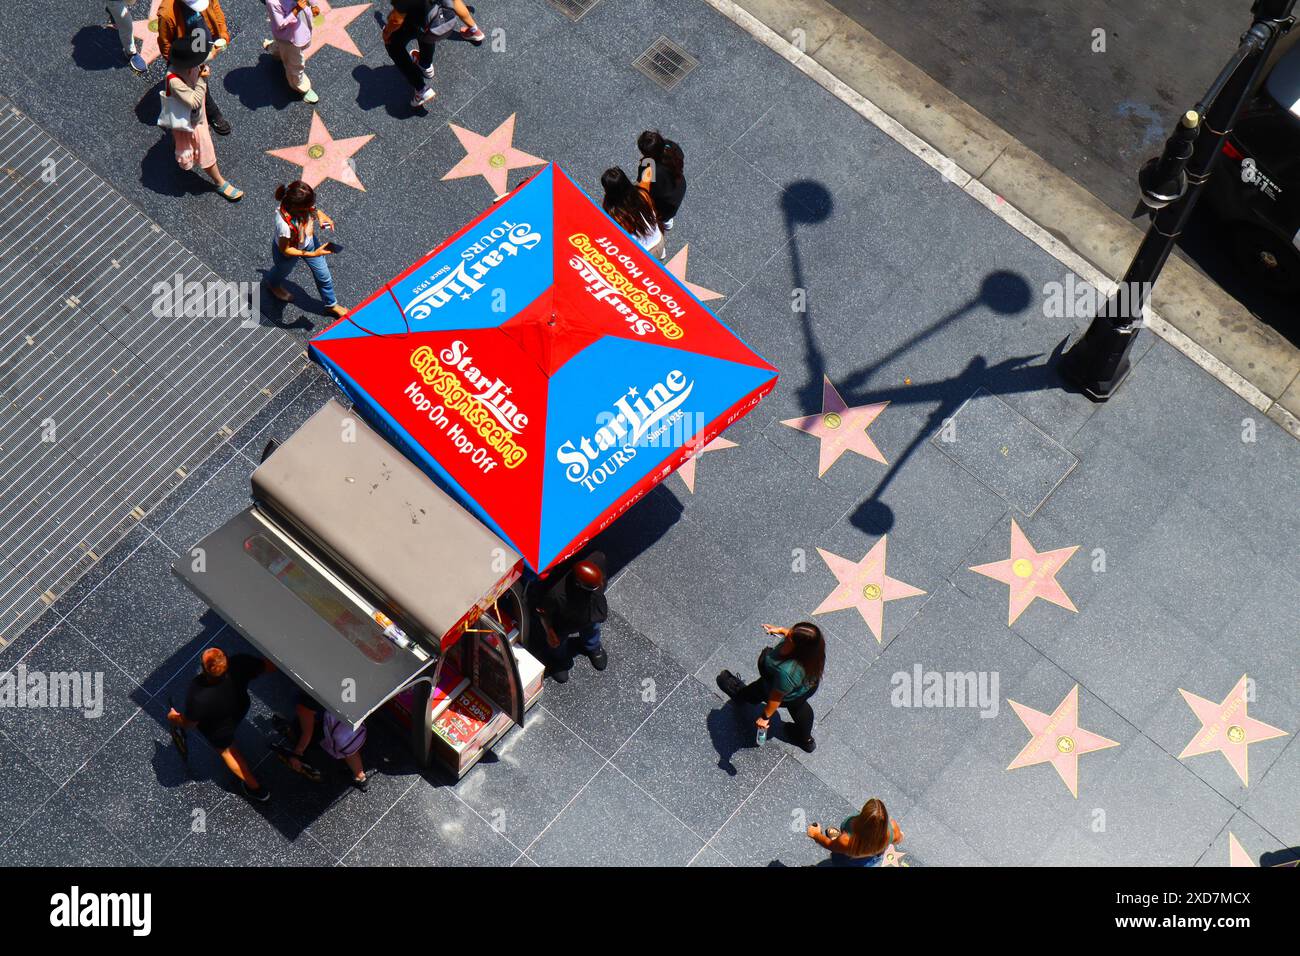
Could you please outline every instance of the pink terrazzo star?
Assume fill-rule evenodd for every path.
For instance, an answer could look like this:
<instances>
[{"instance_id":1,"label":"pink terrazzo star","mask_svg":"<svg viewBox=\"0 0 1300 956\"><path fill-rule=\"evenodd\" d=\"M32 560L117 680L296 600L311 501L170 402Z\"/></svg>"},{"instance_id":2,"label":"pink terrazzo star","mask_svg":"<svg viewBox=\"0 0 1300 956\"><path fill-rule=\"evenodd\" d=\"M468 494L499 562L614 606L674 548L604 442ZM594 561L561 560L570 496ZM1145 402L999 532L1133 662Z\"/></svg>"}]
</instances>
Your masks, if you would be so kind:
<instances>
[{"instance_id":1,"label":"pink terrazzo star","mask_svg":"<svg viewBox=\"0 0 1300 956\"><path fill-rule=\"evenodd\" d=\"M878 642L882 644L883 616L884 604L889 601L925 594L922 590L888 576L886 570L887 536L883 536L859 562L853 562L818 547L817 551L840 583L814 611L814 615L853 608L857 610Z\"/></svg>"},{"instance_id":2,"label":"pink terrazzo star","mask_svg":"<svg viewBox=\"0 0 1300 956\"><path fill-rule=\"evenodd\" d=\"M312 40L304 54L304 59L308 59L325 46L332 46L358 57L363 55L348 31L349 25L373 4L368 3L336 7L332 7L328 0L314 0L315 5L321 13L313 18Z\"/></svg>"},{"instance_id":3,"label":"pink terrazzo star","mask_svg":"<svg viewBox=\"0 0 1300 956\"><path fill-rule=\"evenodd\" d=\"M709 452L738 447L737 444L719 436L701 448L696 448L679 468L677 472L685 483L689 492L693 494L695 489L696 464L699 457L704 454Z\"/></svg>"},{"instance_id":4,"label":"pink terrazzo star","mask_svg":"<svg viewBox=\"0 0 1300 956\"><path fill-rule=\"evenodd\" d=\"M910 865L901 861L907 854L897 849L895 845L891 843L884 852L880 865L882 867L903 867Z\"/></svg>"},{"instance_id":5,"label":"pink terrazzo star","mask_svg":"<svg viewBox=\"0 0 1300 956\"><path fill-rule=\"evenodd\" d=\"M512 114L493 131L485 136L453 124L448 124L467 154L441 179L445 180L478 175L484 177L499 198L508 191L509 170L544 164L544 160L521 151L513 147L512 142L514 133L516 114Z\"/></svg>"},{"instance_id":6,"label":"pink terrazzo star","mask_svg":"<svg viewBox=\"0 0 1300 956\"><path fill-rule=\"evenodd\" d=\"M1054 577L1080 546L1074 546L1040 553L1036 551L1013 518L1011 525L1010 559L972 567L969 570L1009 585L1008 625L1012 625L1037 597L1072 611L1078 611Z\"/></svg>"},{"instance_id":7,"label":"pink terrazzo star","mask_svg":"<svg viewBox=\"0 0 1300 956\"><path fill-rule=\"evenodd\" d=\"M1250 744L1286 736L1287 732L1248 716L1246 693L1248 677L1243 675L1228 695L1220 703L1205 699L1180 688L1179 692L1202 724L1201 728L1179 756L1180 758L1220 751L1238 776L1244 786L1248 786L1248 748Z\"/></svg>"},{"instance_id":8,"label":"pink terrazzo star","mask_svg":"<svg viewBox=\"0 0 1300 956\"><path fill-rule=\"evenodd\" d=\"M161 55L158 43L158 10L162 0L151 0L149 11L146 19L133 21L133 33L136 43L137 51L147 65L158 59Z\"/></svg>"},{"instance_id":9,"label":"pink terrazzo star","mask_svg":"<svg viewBox=\"0 0 1300 956\"><path fill-rule=\"evenodd\" d=\"M722 294L687 281L687 267L689 243L687 243L665 264L665 268L675 277L701 302L710 301L723 298Z\"/></svg>"},{"instance_id":10,"label":"pink terrazzo star","mask_svg":"<svg viewBox=\"0 0 1300 956\"><path fill-rule=\"evenodd\" d=\"M351 158L373 138L373 134L339 139L332 137L318 113L313 111L311 130L306 144L266 151L271 155L302 167L301 179L314 188L327 179L334 179L361 191L366 191L354 169Z\"/></svg>"},{"instance_id":11,"label":"pink terrazzo star","mask_svg":"<svg viewBox=\"0 0 1300 956\"><path fill-rule=\"evenodd\" d=\"M1033 736L1031 740L1006 769L1011 770L1049 761L1074 797L1078 797L1078 758L1085 754L1120 745L1113 741L1078 727L1078 685L1076 685L1050 715L1008 699L1018 717Z\"/></svg>"},{"instance_id":12,"label":"pink terrazzo star","mask_svg":"<svg viewBox=\"0 0 1300 956\"><path fill-rule=\"evenodd\" d=\"M1249 854L1242 846L1233 833L1229 832L1229 863L1230 867L1256 867L1257 865Z\"/></svg>"},{"instance_id":13,"label":"pink terrazzo star","mask_svg":"<svg viewBox=\"0 0 1300 956\"><path fill-rule=\"evenodd\" d=\"M853 407L847 406L827 376L823 379L823 407L821 413L783 421L783 424L817 437L820 441L819 478L848 450L883 464L889 464L865 430L887 406L889 402Z\"/></svg>"}]
</instances>

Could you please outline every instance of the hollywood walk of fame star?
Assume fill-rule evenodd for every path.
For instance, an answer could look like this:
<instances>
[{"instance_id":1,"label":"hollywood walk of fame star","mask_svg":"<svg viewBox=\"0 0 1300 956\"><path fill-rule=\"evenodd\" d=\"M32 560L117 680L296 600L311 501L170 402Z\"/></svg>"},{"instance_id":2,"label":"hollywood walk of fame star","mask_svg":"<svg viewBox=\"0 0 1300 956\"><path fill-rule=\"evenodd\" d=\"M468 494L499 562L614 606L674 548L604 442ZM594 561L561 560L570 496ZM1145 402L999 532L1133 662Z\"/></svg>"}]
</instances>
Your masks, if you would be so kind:
<instances>
[{"instance_id":1,"label":"hollywood walk of fame star","mask_svg":"<svg viewBox=\"0 0 1300 956\"><path fill-rule=\"evenodd\" d=\"M514 133L516 114L512 114L493 131L485 136L454 124L448 124L467 154L441 179L445 180L479 175L484 177L500 199L508 190L508 175L510 170L544 164L545 160L523 152L513 147L512 142Z\"/></svg>"},{"instance_id":2,"label":"hollywood walk of fame star","mask_svg":"<svg viewBox=\"0 0 1300 956\"><path fill-rule=\"evenodd\" d=\"M1033 737L1006 769L1010 770L1050 761L1074 797L1078 797L1078 758L1085 754L1120 745L1116 742L1078 727L1078 687L1077 683L1051 714L1046 714L1012 700L1007 700Z\"/></svg>"},{"instance_id":3,"label":"hollywood walk of fame star","mask_svg":"<svg viewBox=\"0 0 1300 956\"><path fill-rule=\"evenodd\" d=\"M722 294L687 281L687 267L689 243L687 243L666 263L665 267L669 273L675 277L701 302L710 301L723 298Z\"/></svg>"},{"instance_id":4,"label":"hollywood walk of fame star","mask_svg":"<svg viewBox=\"0 0 1300 956\"><path fill-rule=\"evenodd\" d=\"M1201 728L1179 756L1180 759L1217 751L1221 752L1238 776L1244 786L1248 786L1248 748L1250 744L1285 736L1287 732L1248 716L1246 693L1248 677L1244 674L1225 698L1218 703L1198 696L1180 688L1179 692L1201 723Z\"/></svg>"},{"instance_id":5,"label":"hollywood walk of fame star","mask_svg":"<svg viewBox=\"0 0 1300 956\"><path fill-rule=\"evenodd\" d=\"M1256 867L1257 865L1251 857L1242 846L1233 833L1229 832L1229 863L1230 867Z\"/></svg>"},{"instance_id":6,"label":"hollywood walk of fame star","mask_svg":"<svg viewBox=\"0 0 1300 956\"><path fill-rule=\"evenodd\" d=\"M853 562L818 547L817 551L840 583L812 613L815 615L852 608L857 610L878 642L882 644L883 612L885 602L925 594L922 590L888 576L886 571L887 535L882 537L859 562Z\"/></svg>"},{"instance_id":7,"label":"hollywood walk of fame star","mask_svg":"<svg viewBox=\"0 0 1300 956\"><path fill-rule=\"evenodd\" d=\"M370 7L372 3L366 3L336 7L332 7L327 0L313 0L320 13L313 18L312 40L304 54L304 61L326 46L332 46L358 57L363 55L348 31L349 25Z\"/></svg>"},{"instance_id":8,"label":"hollywood walk of fame star","mask_svg":"<svg viewBox=\"0 0 1300 956\"><path fill-rule=\"evenodd\" d=\"M908 854L898 850L895 845L891 843L884 852L880 865L882 867L905 867L910 865L901 861Z\"/></svg>"},{"instance_id":9,"label":"hollywood walk of fame star","mask_svg":"<svg viewBox=\"0 0 1300 956\"><path fill-rule=\"evenodd\" d=\"M829 379L824 376L822 407L821 413L782 421L784 425L817 437L820 441L819 478L847 451L852 451L883 464L889 464L865 429L887 408L888 402L852 407L847 406Z\"/></svg>"},{"instance_id":10,"label":"hollywood walk of fame star","mask_svg":"<svg viewBox=\"0 0 1300 956\"><path fill-rule=\"evenodd\" d=\"M1072 611L1077 610L1056 579L1056 575L1074 553L1078 550L1077 546L1041 552L1036 551L1016 522L1012 518L1010 552L1009 559L971 567L969 570L1009 585L1008 626L1014 623L1037 597Z\"/></svg>"},{"instance_id":11,"label":"hollywood walk of fame star","mask_svg":"<svg viewBox=\"0 0 1300 956\"><path fill-rule=\"evenodd\" d=\"M332 136L317 112L313 111L311 130L306 144L266 151L270 155L301 166L302 170L301 179L310 186L314 188L327 179L333 179L364 192L366 187L360 182L350 159L373 138L373 134L339 139Z\"/></svg>"},{"instance_id":12,"label":"hollywood walk of fame star","mask_svg":"<svg viewBox=\"0 0 1300 956\"><path fill-rule=\"evenodd\" d=\"M709 452L738 447L737 444L719 436L701 448L696 445L692 450L677 472L681 477L686 485L689 492L693 494L695 486L696 463L698 458L702 455Z\"/></svg>"},{"instance_id":13,"label":"hollywood walk of fame star","mask_svg":"<svg viewBox=\"0 0 1300 956\"><path fill-rule=\"evenodd\" d=\"M158 10L162 0L151 0L147 19L133 21L133 33L136 43L137 51L147 65L155 61L161 55L158 43Z\"/></svg>"}]
</instances>

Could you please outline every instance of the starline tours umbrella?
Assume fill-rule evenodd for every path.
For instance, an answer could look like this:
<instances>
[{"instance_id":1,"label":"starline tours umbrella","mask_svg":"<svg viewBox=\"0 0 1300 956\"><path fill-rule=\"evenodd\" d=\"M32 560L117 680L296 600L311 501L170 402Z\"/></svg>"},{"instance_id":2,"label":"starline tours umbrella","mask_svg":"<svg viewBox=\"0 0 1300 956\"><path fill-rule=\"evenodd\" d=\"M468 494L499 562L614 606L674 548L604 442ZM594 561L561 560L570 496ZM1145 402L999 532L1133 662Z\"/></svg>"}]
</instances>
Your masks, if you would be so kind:
<instances>
[{"instance_id":1,"label":"starline tours umbrella","mask_svg":"<svg viewBox=\"0 0 1300 956\"><path fill-rule=\"evenodd\" d=\"M540 572L570 556L694 453L754 406L774 387L778 371L756 354L598 207L557 167L550 165L310 342L311 351L370 422Z\"/></svg>"}]
</instances>

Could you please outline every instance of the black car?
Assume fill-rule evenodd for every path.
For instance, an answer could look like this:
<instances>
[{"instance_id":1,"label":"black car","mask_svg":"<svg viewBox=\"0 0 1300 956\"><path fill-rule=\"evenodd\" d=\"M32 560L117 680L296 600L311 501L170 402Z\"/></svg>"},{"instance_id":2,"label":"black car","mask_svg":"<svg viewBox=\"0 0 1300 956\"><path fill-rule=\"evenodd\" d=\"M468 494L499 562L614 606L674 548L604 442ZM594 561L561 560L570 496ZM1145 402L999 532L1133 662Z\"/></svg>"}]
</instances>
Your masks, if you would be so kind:
<instances>
[{"instance_id":1,"label":"black car","mask_svg":"<svg viewBox=\"0 0 1300 956\"><path fill-rule=\"evenodd\" d=\"M1248 279L1277 294L1300 294L1300 45L1296 45L1276 62L1223 146L1223 154L1207 185L1205 199L1225 229L1233 254Z\"/></svg>"}]
</instances>

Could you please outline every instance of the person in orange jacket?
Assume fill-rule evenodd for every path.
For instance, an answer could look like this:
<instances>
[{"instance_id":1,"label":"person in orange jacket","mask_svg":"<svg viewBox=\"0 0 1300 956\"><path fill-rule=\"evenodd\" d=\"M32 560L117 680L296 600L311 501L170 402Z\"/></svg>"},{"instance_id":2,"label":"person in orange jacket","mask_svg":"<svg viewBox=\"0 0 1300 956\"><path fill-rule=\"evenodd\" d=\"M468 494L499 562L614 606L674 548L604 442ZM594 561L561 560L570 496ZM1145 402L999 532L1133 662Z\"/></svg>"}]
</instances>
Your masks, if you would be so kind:
<instances>
[{"instance_id":1,"label":"person in orange jacket","mask_svg":"<svg viewBox=\"0 0 1300 956\"><path fill-rule=\"evenodd\" d=\"M231 39L220 0L162 0L158 10L158 32L157 39L160 52L170 63L172 46L176 43L191 43L192 50L196 44L210 44L211 56L225 49ZM228 135L232 128L214 101L209 87L205 95L205 111L209 126L220 135Z\"/></svg>"}]
</instances>

